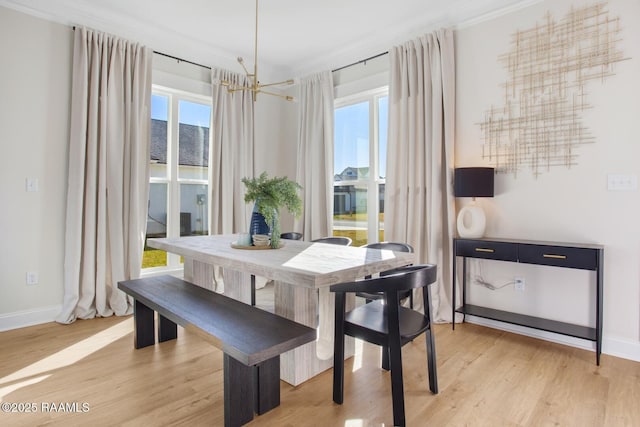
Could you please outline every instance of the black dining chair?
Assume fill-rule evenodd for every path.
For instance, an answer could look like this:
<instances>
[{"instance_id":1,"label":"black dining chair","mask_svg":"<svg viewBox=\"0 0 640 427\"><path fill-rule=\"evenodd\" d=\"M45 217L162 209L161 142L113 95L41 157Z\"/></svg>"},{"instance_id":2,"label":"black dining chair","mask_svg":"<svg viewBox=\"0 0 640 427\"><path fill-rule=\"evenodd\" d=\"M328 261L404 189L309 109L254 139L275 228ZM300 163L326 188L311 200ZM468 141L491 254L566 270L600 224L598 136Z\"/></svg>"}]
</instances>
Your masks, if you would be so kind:
<instances>
[{"instance_id":1,"label":"black dining chair","mask_svg":"<svg viewBox=\"0 0 640 427\"><path fill-rule=\"evenodd\" d=\"M413 253L413 247L407 243L393 242L379 242L375 243L369 243L360 247L383 250L389 250L399 252ZM383 298L383 293L364 292L360 292L355 295L366 299L366 303ZM411 289L400 294L400 302L409 297L409 307L413 309L413 292ZM394 273L396 269L385 271L380 273L380 276L390 275Z\"/></svg>"},{"instance_id":2,"label":"black dining chair","mask_svg":"<svg viewBox=\"0 0 640 427\"><path fill-rule=\"evenodd\" d=\"M329 290L335 293L335 321L333 401L342 405L344 397L344 341L346 335L379 345L389 354L394 426L405 426L405 416L401 347L425 332L429 387L432 393L438 394L435 346L432 325L430 285L436 281L437 269L436 265L415 265L396 269L395 274L353 282L332 285ZM358 307L345 313L346 294L366 291L383 292L385 298ZM424 313L399 305L399 292L422 288Z\"/></svg>"},{"instance_id":3,"label":"black dining chair","mask_svg":"<svg viewBox=\"0 0 640 427\"><path fill-rule=\"evenodd\" d=\"M325 237L313 240L312 241L312 242L333 244L337 245L350 246L352 242L352 239L348 237L342 236L328 236L330 237Z\"/></svg>"},{"instance_id":4,"label":"black dining chair","mask_svg":"<svg viewBox=\"0 0 640 427\"><path fill-rule=\"evenodd\" d=\"M293 232L286 232L280 234L281 239L297 240L301 240L303 236L301 233Z\"/></svg>"}]
</instances>

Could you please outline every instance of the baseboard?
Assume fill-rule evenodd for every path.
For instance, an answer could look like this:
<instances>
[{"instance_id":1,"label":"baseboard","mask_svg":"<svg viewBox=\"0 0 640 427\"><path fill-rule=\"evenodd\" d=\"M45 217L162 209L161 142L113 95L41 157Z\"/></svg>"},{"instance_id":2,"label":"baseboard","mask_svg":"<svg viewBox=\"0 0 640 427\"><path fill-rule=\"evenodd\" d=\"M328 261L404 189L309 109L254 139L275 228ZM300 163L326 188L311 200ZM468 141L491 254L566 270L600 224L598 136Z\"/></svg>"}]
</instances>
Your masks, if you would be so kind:
<instances>
[{"instance_id":1,"label":"baseboard","mask_svg":"<svg viewBox=\"0 0 640 427\"><path fill-rule=\"evenodd\" d=\"M46 323L54 322L56 317L59 315L62 309L62 305L57 305L34 309L4 314L0 314L0 332L15 329Z\"/></svg>"},{"instance_id":2,"label":"baseboard","mask_svg":"<svg viewBox=\"0 0 640 427\"><path fill-rule=\"evenodd\" d=\"M640 362L640 343L617 337L608 338L604 336L603 343L603 353L613 356Z\"/></svg>"},{"instance_id":3,"label":"baseboard","mask_svg":"<svg viewBox=\"0 0 640 427\"><path fill-rule=\"evenodd\" d=\"M479 317L467 315L464 320L466 322L514 333L587 350L595 352L596 347L594 342L586 340L563 335L516 325ZM615 337L603 337L602 353L604 354L640 362L640 342L634 342Z\"/></svg>"}]
</instances>

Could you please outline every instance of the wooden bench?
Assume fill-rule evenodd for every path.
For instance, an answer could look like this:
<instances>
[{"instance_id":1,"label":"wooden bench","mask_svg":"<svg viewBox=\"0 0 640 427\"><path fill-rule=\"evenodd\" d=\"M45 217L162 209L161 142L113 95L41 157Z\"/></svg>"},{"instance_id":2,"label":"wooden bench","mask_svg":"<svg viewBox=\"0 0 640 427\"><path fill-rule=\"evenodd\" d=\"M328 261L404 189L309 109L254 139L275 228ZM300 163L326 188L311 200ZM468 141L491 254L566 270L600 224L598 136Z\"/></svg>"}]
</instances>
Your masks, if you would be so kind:
<instances>
[{"instance_id":1,"label":"wooden bench","mask_svg":"<svg viewBox=\"0 0 640 427\"><path fill-rule=\"evenodd\" d=\"M224 352L224 414L225 426L236 426L244 424L252 420L255 412L260 415L280 404L280 354L316 339L316 330L213 292L172 276L166 275L119 282L117 287L135 299L134 314L135 329L134 344L137 349L155 344L154 311L158 313L158 341L163 342L177 338L177 325L196 333Z\"/></svg>"}]
</instances>

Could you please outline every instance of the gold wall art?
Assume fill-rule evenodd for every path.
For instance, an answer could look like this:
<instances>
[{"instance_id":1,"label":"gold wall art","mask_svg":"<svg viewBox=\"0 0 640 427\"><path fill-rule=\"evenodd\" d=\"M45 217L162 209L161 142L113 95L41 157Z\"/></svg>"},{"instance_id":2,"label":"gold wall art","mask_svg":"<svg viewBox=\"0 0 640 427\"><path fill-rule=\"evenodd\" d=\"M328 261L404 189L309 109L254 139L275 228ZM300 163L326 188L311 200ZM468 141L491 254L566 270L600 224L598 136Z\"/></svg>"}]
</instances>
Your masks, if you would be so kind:
<instances>
[{"instance_id":1,"label":"gold wall art","mask_svg":"<svg viewBox=\"0 0 640 427\"><path fill-rule=\"evenodd\" d=\"M537 23L534 27L513 33L510 51L498 57L508 71L508 78L504 85L504 107L491 107L486 113L483 121L480 125L483 137L482 157L494 164L498 172L516 174L527 166L535 177L555 166L571 167L577 164L577 147L595 141L582 119L581 113L593 107L587 101L587 85L595 80L601 82L614 74L614 64L627 59L617 46L621 40L619 17L611 18L604 2L580 8L573 8L558 22L547 12L542 23Z\"/></svg>"}]
</instances>

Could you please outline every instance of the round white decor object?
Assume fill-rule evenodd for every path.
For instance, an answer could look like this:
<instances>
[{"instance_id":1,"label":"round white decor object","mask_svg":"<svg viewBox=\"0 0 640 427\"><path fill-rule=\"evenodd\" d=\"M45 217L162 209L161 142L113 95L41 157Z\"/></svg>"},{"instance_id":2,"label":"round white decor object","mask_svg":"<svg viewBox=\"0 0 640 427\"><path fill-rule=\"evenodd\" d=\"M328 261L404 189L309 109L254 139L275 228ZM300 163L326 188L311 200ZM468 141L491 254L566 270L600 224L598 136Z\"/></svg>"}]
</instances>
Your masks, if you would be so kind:
<instances>
[{"instance_id":1,"label":"round white decor object","mask_svg":"<svg viewBox=\"0 0 640 427\"><path fill-rule=\"evenodd\" d=\"M457 218L457 228L459 236L463 238L479 238L484 236L486 224L486 216L483 209L479 206L475 204L471 204L461 209Z\"/></svg>"}]
</instances>

